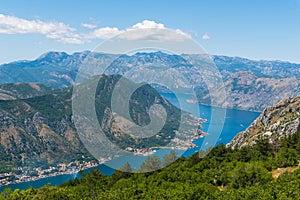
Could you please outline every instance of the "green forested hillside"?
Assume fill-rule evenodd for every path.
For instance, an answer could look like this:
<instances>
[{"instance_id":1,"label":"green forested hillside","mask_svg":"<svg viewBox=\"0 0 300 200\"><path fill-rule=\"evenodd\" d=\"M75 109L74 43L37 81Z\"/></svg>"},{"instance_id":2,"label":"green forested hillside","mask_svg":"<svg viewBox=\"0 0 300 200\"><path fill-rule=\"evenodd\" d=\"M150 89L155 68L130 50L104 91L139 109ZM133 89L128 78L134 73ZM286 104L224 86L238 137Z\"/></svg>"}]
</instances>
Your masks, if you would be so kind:
<instances>
[{"instance_id":1,"label":"green forested hillside","mask_svg":"<svg viewBox=\"0 0 300 200\"><path fill-rule=\"evenodd\" d=\"M220 145L212 149L207 156L201 158L196 154L187 159L181 158L169 166L158 171L144 174L140 173L133 174L116 171L111 177L102 175L98 170L86 175L80 180L76 179L67 183L62 186L45 186L40 189L29 189L22 191L18 190L12 191L7 189L0 195L0 199L97 199L204 199L300 199L300 169L298 169L298 165L300 158L300 131L293 135L282 139L275 144L271 145L267 140L261 140L251 147L245 147L238 150L233 150L222 145ZM275 176L274 172L278 172L278 168L280 168L280 173ZM290 172L281 173L285 171L294 171Z\"/></svg>"},{"instance_id":2,"label":"green forested hillside","mask_svg":"<svg viewBox=\"0 0 300 200\"><path fill-rule=\"evenodd\" d=\"M27 167L29 168L55 166L60 163L69 163L77 160L81 161L83 156L89 160L94 159L86 150L79 137L72 119L72 96L73 87L59 90L52 94L48 94L25 99L4 100L0 100L0 172L4 173L12 171L18 171L18 167ZM165 108L167 115L166 122L160 132L160 137L153 136L148 138L135 138L120 129L115 128L111 108L111 97L114 88L121 76L117 75L104 75L96 79L97 89L96 93L89 97L95 101L95 106L98 120L106 135L110 140L122 148L131 147L140 149L155 146L163 146L169 143L171 139L175 137L175 130L178 130L181 110L171 104L166 100L154 89L148 85L144 85L138 88L129 101L130 111L133 120L139 125L147 125L150 120L148 110L154 103L159 104ZM198 118L192 117L185 112L187 116L186 120L197 128L198 122ZM23 91L23 88L29 84L14 85L17 91ZM81 94L77 96L73 96L73 100L77 98L83 98L86 100L87 96ZM128 79L123 82L129 86L135 86ZM88 82L79 86L81 87L89 87L91 83L87 81ZM7 85L1 88L7 88ZM180 134L185 136L188 134Z\"/></svg>"}]
</instances>

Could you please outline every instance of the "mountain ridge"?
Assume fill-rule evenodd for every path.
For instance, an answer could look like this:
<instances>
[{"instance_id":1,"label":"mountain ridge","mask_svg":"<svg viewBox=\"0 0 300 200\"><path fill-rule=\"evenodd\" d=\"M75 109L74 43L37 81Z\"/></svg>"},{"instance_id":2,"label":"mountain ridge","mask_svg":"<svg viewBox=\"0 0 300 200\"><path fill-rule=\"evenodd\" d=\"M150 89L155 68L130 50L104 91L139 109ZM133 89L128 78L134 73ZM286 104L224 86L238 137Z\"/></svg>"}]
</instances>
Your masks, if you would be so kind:
<instances>
[{"instance_id":1,"label":"mountain ridge","mask_svg":"<svg viewBox=\"0 0 300 200\"><path fill-rule=\"evenodd\" d=\"M156 65L164 67L165 66L185 76L189 84L182 85L182 79L173 80L176 87L189 88L194 88L198 94L199 103L210 105L210 95L202 76L206 77L206 74L199 74L199 71L189 63L189 59L205 59L200 56L184 54L179 55L166 54L162 52L154 52L150 53L144 52L131 55L117 55L85 51L71 54L63 52L49 52L32 61L26 61L16 62L0 65L0 84L19 82L35 82L43 84L50 87L57 87L62 88L74 85L79 66L84 62L86 57L89 57L90 66L97 66L97 62L107 59L114 60L104 73L125 75L134 68L137 69L142 66L152 66ZM256 61L238 57L218 56L211 56L221 74L225 85L225 89L227 94L226 103L220 103L219 107L226 107L244 110L256 111L260 111L281 99L298 95L300 91L300 64L278 61ZM156 70L148 67L147 69L152 76L156 76ZM146 77L143 71L134 71L142 77ZM172 77L171 72L166 71L165 75ZM160 80L163 78L158 76L156 79ZM266 97L270 101L263 101Z\"/></svg>"},{"instance_id":2,"label":"mountain ridge","mask_svg":"<svg viewBox=\"0 0 300 200\"><path fill-rule=\"evenodd\" d=\"M257 62L264 62L269 63L267 62L276 63L283 63L296 65L300 65L300 63L295 62L286 60L268 59L258 59L248 58L240 56L234 56L218 54L215 54L210 56L214 59L218 59L222 58L227 60L228 59L236 59L248 61ZM58 54L56 55L63 54L69 56L75 55L78 54L89 54L94 52L87 50L83 51L70 53L63 51L48 51L33 59L27 59L11 61L12 62L1 63L0 66L4 65L17 63L22 62L30 62L35 60L42 59L42 58L52 54ZM137 55L142 54L149 54L146 52L138 52L136 53ZM158 52L149 52L152 53L159 53L168 54L160 51L156 51ZM182 53L184 54L180 54L180 56L188 55L192 55L193 54L188 54ZM103 52L99 54L105 54L107 53ZM123 55L127 55L129 54L125 54ZM170 54L168 55L173 55L171 54Z\"/></svg>"}]
</instances>

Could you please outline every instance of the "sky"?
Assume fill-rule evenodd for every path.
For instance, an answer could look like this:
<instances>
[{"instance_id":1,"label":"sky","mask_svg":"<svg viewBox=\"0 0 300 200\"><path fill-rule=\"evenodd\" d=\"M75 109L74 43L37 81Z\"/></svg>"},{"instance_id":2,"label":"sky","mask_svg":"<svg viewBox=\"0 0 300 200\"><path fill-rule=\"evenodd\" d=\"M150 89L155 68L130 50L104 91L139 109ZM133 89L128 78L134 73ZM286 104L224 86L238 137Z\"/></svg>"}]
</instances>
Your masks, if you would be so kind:
<instances>
[{"instance_id":1,"label":"sky","mask_svg":"<svg viewBox=\"0 0 300 200\"><path fill-rule=\"evenodd\" d=\"M0 0L0 64L18 60L31 60L48 51L63 51L70 53L87 50L92 50L100 43L113 36L132 30L138 30L146 28L171 29L196 41L208 54L219 55L236 56L259 60L281 60L300 63L300 0L180 0L118 0L103 1L97 0L76 1L72 0L53 0L49 1L31 0Z\"/></svg>"}]
</instances>

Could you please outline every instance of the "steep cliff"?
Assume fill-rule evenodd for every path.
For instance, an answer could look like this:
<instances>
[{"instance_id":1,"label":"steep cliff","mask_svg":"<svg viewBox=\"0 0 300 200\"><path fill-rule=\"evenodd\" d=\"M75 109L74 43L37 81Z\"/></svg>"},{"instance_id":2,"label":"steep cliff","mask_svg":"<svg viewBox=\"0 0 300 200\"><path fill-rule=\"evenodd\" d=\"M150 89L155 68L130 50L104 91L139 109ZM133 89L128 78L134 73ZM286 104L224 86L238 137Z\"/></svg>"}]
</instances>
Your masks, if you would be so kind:
<instances>
[{"instance_id":1,"label":"steep cliff","mask_svg":"<svg viewBox=\"0 0 300 200\"><path fill-rule=\"evenodd\" d=\"M253 145L257 139L261 139L268 138L270 143L274 143L277 139L293 134L299 130L300 130L300 96L288 98L278 102L271 106L266 108L261 114L245 131L238 134L228 145L233 148L237 148L249 145ZM269 101L266 98L265 101Z\"/></svg>"}]
</instances>

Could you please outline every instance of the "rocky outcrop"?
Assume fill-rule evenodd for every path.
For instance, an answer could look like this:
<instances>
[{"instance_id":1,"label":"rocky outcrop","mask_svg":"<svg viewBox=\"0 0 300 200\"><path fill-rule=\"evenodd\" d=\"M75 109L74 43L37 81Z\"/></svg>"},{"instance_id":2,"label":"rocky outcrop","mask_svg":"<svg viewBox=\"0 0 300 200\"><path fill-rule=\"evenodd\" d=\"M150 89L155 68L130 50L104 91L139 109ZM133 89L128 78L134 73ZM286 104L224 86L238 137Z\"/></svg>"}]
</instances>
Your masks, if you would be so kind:
<instances>
[{"instance_id":1,"label":"rocky outcrop","mask_svg":"<svg viewBox=\"0 0 300 200\"><path fill-rule=\"evenodd\" d=\"M245 146L256 144L256 140L265 138L269 139L270 144L279 138L287 136L295 133L300 130L300 96L295 97L287 98L271 106L266 108L256 120L244 131L238 134L228 145L233 148L239 148Z\"/></svg>"}]
</instances>

